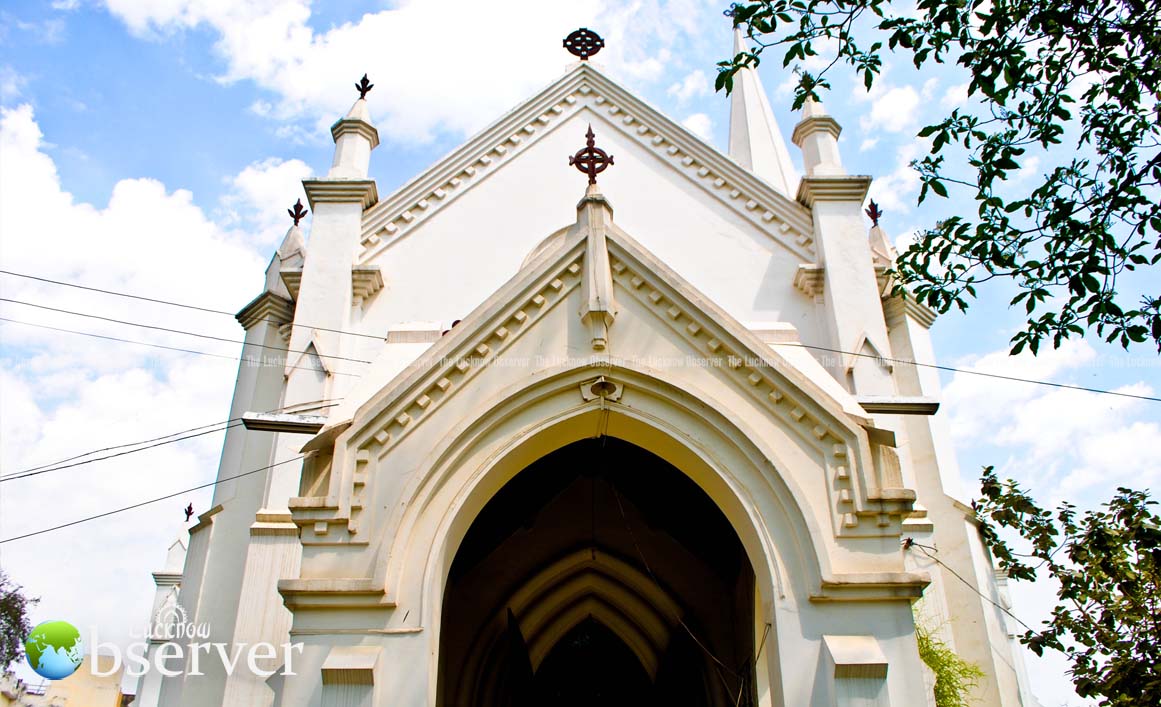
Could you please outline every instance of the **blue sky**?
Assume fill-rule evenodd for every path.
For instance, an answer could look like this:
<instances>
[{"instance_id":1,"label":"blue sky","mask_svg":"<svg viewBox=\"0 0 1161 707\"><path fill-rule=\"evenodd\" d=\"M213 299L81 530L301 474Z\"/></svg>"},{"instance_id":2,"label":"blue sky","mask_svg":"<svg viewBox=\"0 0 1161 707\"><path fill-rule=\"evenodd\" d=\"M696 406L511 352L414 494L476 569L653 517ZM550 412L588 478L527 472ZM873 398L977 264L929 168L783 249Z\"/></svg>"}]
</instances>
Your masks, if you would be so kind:
<instances>
[{"instance_id":1,"label":"blue sky","mask_svg":"<svg viewBox=\"0 0 1161 707\"><path fill-rule=\"evenodd\" d=\"M597 59L611 76L725 151L729 100L712 92L714 66L732 47L725 3L691 0L474 2L470 0L330 3L278 0L234 4L199 0L59 0L55 2L7 2L0 11L0 263L6 269L235 311L259 291L262 270L285 227L285 208L301 196L300 179L327 171L333 147L326 128L350 106L354 82L366 71L375 85L370 104L384 142L372 159L372 174L384 196L561 73L570 59L559 46L566 32L586 24L605 35L609 47ZM235 364L0 323L0 460L6 473L112 443L141 439L226 418ZM1027 483L1040 498L1093 504L1109 497L1118 484L1146 487L1160 481L1161 404L946 374L944 403L969 493L980 466L990 462ZM41 601L34 619L69 617L97 624L115 638L145 617L151 592L149 572L161 566L167 541L179 532L181 502L129 512L41 538L0 546L0 563ZM948 67L918 72L897 57L869 95L840 72L825 105L844 127L841 146L847 171L876 176L873 194L887 210L883 225L898 238L956 211L954 199L915 205L919 183L906 164L926 151L916 130L964 102L965 77ZM46 513L66 521L206 481L214 474L222 437L212 434L189 442L0 486L0 537L46 526ZM1159 384L1157 355L1144 347L1127 352L1086 339L1034 357L1007 358L1007 342L1023 318L1004 306L1011 293L1002 286L988 288L968 313L943 315L932 330L938 355L948 365L1155 396ZM241 333L229 318L131 302L0 276L1 296L236 338ZM235 356L237 346L163 335L0 303L0 316ZM784 135L793 127L787 71L773 57L759 68ZM1030 663L1044 705L1082 704L1067 688L1059 659ZM1013 587L1019 613L1032 623L1050 600L1049 586ZM1042 155L1041 167L1069 152ZM206 494L189 498L204 511Z\"/></svg>"}]
</instances>

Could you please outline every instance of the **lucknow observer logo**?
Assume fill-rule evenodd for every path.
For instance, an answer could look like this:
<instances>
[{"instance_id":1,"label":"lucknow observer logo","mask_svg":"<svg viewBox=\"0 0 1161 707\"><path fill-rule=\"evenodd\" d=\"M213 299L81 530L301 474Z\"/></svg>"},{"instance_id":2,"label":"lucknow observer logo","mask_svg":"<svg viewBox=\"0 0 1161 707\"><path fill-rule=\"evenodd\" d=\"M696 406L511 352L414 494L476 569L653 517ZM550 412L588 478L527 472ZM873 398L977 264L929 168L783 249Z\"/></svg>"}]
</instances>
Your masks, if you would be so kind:
<instances>
[{"instance_id":1,"label":"lucknow observer logo","mask_svg":"<svg viewBox=\"0 0 1161 707\"><path fill-rule=\"evenodd\" d=\"M60 680L73 674L83 661L83 641L77 628L65 621L46 621L36 626L25 640L25 649L28 662L34 671L42 677L52 680Z\"/></svg>"}]
</instances>

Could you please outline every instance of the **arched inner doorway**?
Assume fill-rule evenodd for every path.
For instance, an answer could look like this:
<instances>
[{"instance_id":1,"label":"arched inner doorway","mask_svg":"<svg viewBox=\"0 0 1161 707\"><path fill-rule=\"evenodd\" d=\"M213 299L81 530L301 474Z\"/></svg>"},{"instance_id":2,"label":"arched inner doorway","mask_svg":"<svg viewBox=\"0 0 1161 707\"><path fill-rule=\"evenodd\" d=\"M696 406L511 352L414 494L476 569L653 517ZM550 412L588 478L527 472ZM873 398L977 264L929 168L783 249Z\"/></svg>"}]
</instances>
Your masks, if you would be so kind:
<instances>
[{"instance_id":1,"label":"arched inner doorway","mask_svg":"<svg viewBox=\"0 0 1161 707\"><path fill-rule=\"evenodd\" d=\"M754 572L734 529L710 498L681 471L647 450L620 439L605 437L574 442L535 461L506 484L478 514L458 549L448 577L442 610L439 657L439 704L451 707L519 707L544 704L569 705L751 705L754 701Z\"/></svg>"}]
</instances>

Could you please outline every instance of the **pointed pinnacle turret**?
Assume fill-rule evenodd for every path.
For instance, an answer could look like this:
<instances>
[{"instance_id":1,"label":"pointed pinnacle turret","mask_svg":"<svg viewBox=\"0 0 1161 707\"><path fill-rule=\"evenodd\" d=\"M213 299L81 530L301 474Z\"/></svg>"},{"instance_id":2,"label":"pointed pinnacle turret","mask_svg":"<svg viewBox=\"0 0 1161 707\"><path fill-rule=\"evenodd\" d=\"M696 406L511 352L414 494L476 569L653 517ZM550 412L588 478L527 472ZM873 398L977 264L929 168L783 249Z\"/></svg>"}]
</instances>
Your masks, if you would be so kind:
<instances>
[{"instance_id":1,"label":"pointed pinnacle turret","mask_svg":"<svg viewBox=\"0 0 1161 707\"><path fill-rule=\"evenodd\" d=\"M354 85L360 95L346 115L332 126L331 132L336 144L334 160L326 178L365 179L368 174L370 153L379 143L379 134L372 124L366 96L373 87L365 73L361 80Z\"/></svg>"},{"instance_id":2,"label":"pointed pinnacle turret","mask_svg":"<svg viewBox=\"0 0 1161 707\"><path fill-rule=\"evenodd\" d=\"M770 104L755 67L747 67L738 71L731 96L729 156L787 196L793 197L800 177L793 165L785 140L774 117ZM740 29L734 29L734 55L750 50Z\"/></svg>"},{"instance_id":3,"label":"pointed pinnacle turret","mask_svg":"<svg viewBox=\"0 0 1161 707\"><path fill-rule=\"evenodd\" d=\"M792 140L802 150L804 170L807 176L832 176L845 175L837 142L842 129L836 120L827 113L821 102L807 97L802 107L802 118L793 131Z\"/></svg>"}]
</instances>

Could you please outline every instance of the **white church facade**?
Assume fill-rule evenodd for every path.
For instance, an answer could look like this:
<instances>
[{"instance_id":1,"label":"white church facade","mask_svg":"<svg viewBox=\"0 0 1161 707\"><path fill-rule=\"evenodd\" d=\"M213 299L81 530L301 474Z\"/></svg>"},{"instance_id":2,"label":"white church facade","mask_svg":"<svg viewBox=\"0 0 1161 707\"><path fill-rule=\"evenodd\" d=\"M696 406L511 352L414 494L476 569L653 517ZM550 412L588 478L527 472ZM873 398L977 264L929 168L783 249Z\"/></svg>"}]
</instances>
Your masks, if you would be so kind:
<instances>
[{"instance_id":1,"label":"white church facade","mask_svg":"<svg viewBox=\"0 0 1161 707\"><path fill-rule=\"evenodd\" d=\"M805 171L799 176L755 71L743 70L732 95L729 154L724 155L626 90L587 60L580 63L391 195L380 197L367 168L379 138L363 97L331 129L337 146L329 173L304 183L313 216L308 239L295 222L266 271L264 291L238 314L247 342L229 415L246 423L227 432L213 504L190 530L185 557L158 574L158 610L173 600L217 642L295 644L295 651L261 658L259 672L204 659L196 675L145 675L136 702L144 707L488 707L504 705L920 706L933 704L931 678L916 649L915 616L985 674L974 694L979 705L1032 706L1001 606L1007 599L958 490L958 470L938 408L939 382L932 365L931 310L893 294L884 274L895 254L885 233L863 215L870 177L846 174L839 152L839 124L809 101L791 135Z\"/></svg>"}]
</instances>

